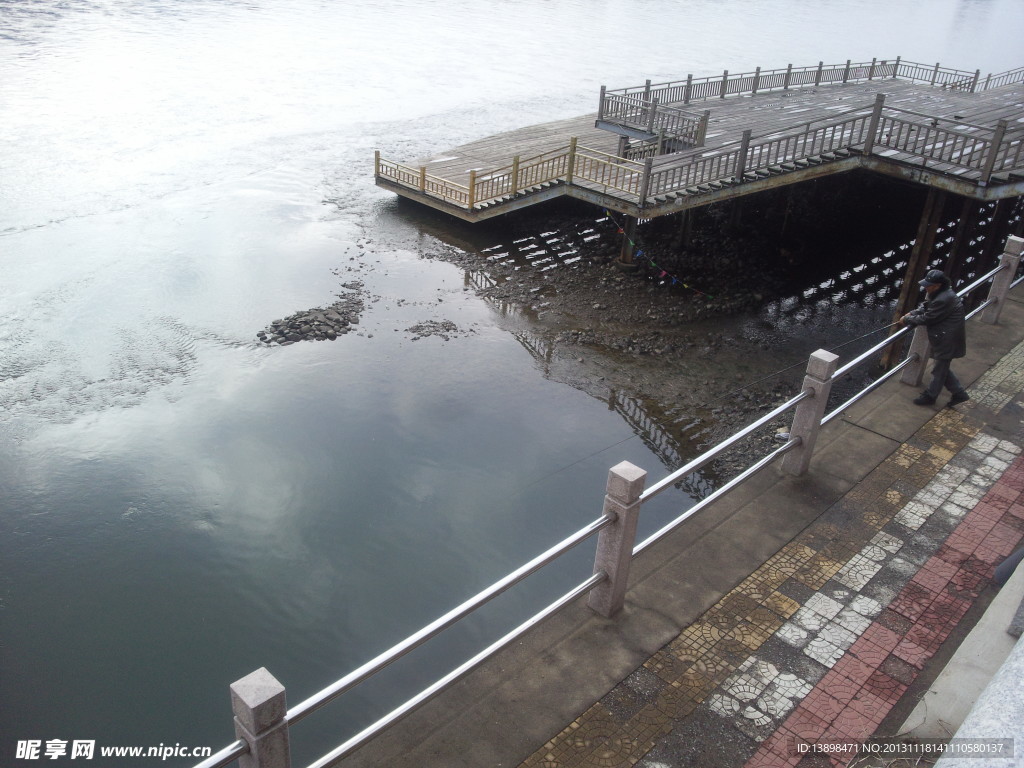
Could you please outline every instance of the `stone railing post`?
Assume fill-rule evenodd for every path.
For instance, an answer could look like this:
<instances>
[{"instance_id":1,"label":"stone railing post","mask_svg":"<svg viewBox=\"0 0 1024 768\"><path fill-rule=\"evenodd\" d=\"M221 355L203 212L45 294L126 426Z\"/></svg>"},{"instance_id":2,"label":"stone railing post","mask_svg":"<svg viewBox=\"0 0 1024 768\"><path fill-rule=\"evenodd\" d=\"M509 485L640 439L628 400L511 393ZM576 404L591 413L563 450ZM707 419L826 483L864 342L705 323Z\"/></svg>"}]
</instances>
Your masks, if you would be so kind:
<instances>
[{"instance_id":1,"label":"stone railing post","mask_svg":"<svg viewBox=\"0 0 1024 768\"><path fill-rule=\"evenodd\" d=\"M917 355L917 360L904 368L900 379L902 383L915 387L921 384L930 354L930 344L928 340L926 327L919 325L914 330L908 356Z\"/></svg>"},{"instance_id":2,"label":"stone railing post","mask_svg":"<svg viewBox=\"0 0 1024 768\"><path fill-rule=\"evenodd\" d=\"M588 607L608 619L617 613L624 604L640 507L640 496L644 488L647 472L627 461L623 461L609 470L603 514L616 516L615 522L603 528L599 534L594 569L594 573L604 572L608 577L591 590L588 599Z\"/></svg>"},{"instance_id":3,"label":"stone railing post","mask_svg":"<svg viewBox=\"0 0 1024 768\"><path fill-rule=\"evenodd\" d=\"M239 768L291 768L285 688L265 668L261 668L230 685L236 736L245 741L249 747L248 752L239 758Z\"/></svg>"},{"instance_id":4,"label":"stone railing post","mask_svg":"<svg viewBox=\"0 0 1024 768\"><path fill-rule=\"evenodd\" d=\"M993 301L981 314L980 321L990 324L997 324L1010 286L1014 279L1021 260L1022 248L1024 244L1024 239L1016 236L1010 236L1006 243L1004 252L1000 258L1000 263L1003 268L993 279L989 292L989 299Z\"/></svg>"},{"instance_id":5,"label":"stone railing post","mask_svg":"<svg viewBox=\"0 0 1024 768\"><path fill-rule=\"evenodd\" d=\"M781 467L783 471L790 475L799 476L806 472L812 456L831 388L831 381L838 364L838 356L825 350L820 349L810 355L802 390L812 395L797 405L790 433L792 438L799 438L800 444L785 454Z\"/></svg>"}]
</instances>

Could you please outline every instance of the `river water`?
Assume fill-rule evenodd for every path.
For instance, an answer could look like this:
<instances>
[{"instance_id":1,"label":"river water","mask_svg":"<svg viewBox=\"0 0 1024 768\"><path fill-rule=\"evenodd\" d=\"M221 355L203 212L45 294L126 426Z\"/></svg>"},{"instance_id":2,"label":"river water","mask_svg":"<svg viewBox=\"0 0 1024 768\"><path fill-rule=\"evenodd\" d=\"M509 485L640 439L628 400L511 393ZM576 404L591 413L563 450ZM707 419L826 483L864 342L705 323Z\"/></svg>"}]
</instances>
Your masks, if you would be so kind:
<instances>
[{"instance_id":1,"label":"river water","mask_svg":"<svg viewBox=\"0 0 1024 768\"><path fill-rule=\"evenodd\" d=\"M13 764L17 740L93 740L99 745L223 745L233 740L227 685L263 665L284 682L295 704L597 516L608 467L625 458L661 477L660 459L606 403L547 379L507 319L467 289L462 271L432 257L447 247L372 183L372 151L407 162L500 130L593 111L599 89L722 71L896 57L992 73L1019 66L1017 39L1024 13L1018 0L932 0L842 0L827 5L783 0L514 0L486 3L175 0L0 0L0 762ZM296 730L296 752L303 761L322 753L587 575L592 549L586 547ZM275 318L329 303L355 278L371 297L356 333L328 342L265 348L254 337ZM645 508L645 531L693 502L676 490ZM460 334L415 340L407 328L429 320L453 320Z\"/></svg>"}]
</instances>

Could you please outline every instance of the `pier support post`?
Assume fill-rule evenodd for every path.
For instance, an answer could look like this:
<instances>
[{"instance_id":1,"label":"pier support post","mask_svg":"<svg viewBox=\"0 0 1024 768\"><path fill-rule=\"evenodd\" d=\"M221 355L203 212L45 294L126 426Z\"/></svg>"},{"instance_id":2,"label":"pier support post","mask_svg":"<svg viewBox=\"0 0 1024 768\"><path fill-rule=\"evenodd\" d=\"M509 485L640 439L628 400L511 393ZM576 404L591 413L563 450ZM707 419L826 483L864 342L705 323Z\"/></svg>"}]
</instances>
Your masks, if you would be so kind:
<instances>
[{"instance_id":1,"label":"pier support post","mask_svg":"<svg viewBox=\"0 0 1024 768\"><path fill-rule=\"evenodd\" d=\"M981 314L980 321L990 324L997 324L1010 286L1014 279L1021 260L1021 253L1024 246L1024 239L1011 235L1007 240L1005 249L1000 258L1000 263L1003 268L993 279L989 292L989 299L993 301Z\"/></svg>"},{"instance_id":2,"label":"pier support post","mask_svg":"<svg viewBox=\"0 0 1024 768\"><path fill-rule=\"evenodd\" d=\"M640 496L644 488L647 472L629 462L624 461L609 470L603 510L603 515L615 517L615 522L604 527L599 534L594 569L594 573L604 572L608 577L591 590L588 599L588 607L608 619L620 611L624 603L640 507Z\"/></svg>"},{"instance_id":3,"label":"pier support post","mask_svg":"<svg viewBox=\"0 0 1024 768\"><path fill-rule=\"evenodd\" d=\"M248 743L249 751L238 759L240 768L290 768L291 765L285 688L263 667L230 685L236 736Z\"/></svg>"},{"instance_id":4,"label":"pier support post","mask_svg":"<svg viewBox=\"0 0 1024 768\"><path fill-rule=\"evenodd\" d=\"M932 186L928 192L914 244L903 279L901 290L893 318L894 324L916 303L919 293L918 283L926 271L934 243L935 236L944 206L945 194ZM881 366L888 371L901 355L903 346L900 342L889 346L883 354ZM894 326L890 331L890 336L900 329Z\"/></svg>"},{"instance_id":5,"label":"pier support post","mask_svg":"<svg viewBox=\"0 0 1024 768\"><path fill-rule=\"evenodd\" d=\"M800 438L800 444L785 454L781 466L782 471L794 476L801 476L807 471L814 449L831 388L832 378L838 366L839 355L820 349L810 355L802 388L803 392L810 392L811 397L800 402L797 406L790 432L792 438Z\"/></svg>"},{"instance_id":6,"label":"pier support post","mask_svg":"<svg viewBox=\"0 0 1024 768\"><path fill-rule=\"evenodd\" d=\"M784 79L783 90L789 90L791 80L792 72L792 65L790 62L787 66L786 74Z\"/></svg>"},{"instance_id":7,"label":"pier support post","mask_svg":"<svg viewBox=\"0 0 1024 768\"><path fill-rule=\"evenodd\" d=\"M693 77L692 73L687 75L687 79L685 88L684 93L684 103L688 104L690 101L692 93L692 87Z\"/></svg>"},{"instance_id":8,"label":"pier support post","mask_svg":"<svg viewBox=\"0 0 1024 768\"><path fill-rule=\"evenodd\" d=\"M816 74L815 81L815 86L819 86L821 82L823 67L823 61L819 61L819 63Z\"/></svg>"},{"instance_id":9,"label":"pier support post","mask_svg":"<svg viewBox=\"0 0 1024 768\"><path fill-rule=\"evenodd\" d=\"M622 232L623 238L619 259L619 263L623 265L633 265L635 245L634 246L638 218L627 215L625 215Z\"/></svg>"},{"instance_id":10,"label":"pier support post","mask_svg":"<svg viewBox=\"0 0 1024 768\"><path fill-rule=\"evenodd\" d=\"M842 82L845 84L848 82L851 64L851 59L848 59L846 63Z\"/></svg>"},{"instance_id":11,"label":"pier support post","mask_svg":"<svg viewBox=\"0 0 1024 768\"><path fill-rule=\"evenodd\" d=\"M724 70L722 82L721 87L720 98L724 99L726 95L728 82L728 70Z\"/></svg>"},{"instance_id":12,"label":"pier support post","mask_svg":"<svg viewBox=\"0 0 1024 768\"><path fill-rule=\"evenodd\" d=\"M979 211L979 204L971 198L964 198L947 259L943 270L950 278L952 284L957 285L966 255L966 246L975 228Z\"/></svg>"}]
</instances>

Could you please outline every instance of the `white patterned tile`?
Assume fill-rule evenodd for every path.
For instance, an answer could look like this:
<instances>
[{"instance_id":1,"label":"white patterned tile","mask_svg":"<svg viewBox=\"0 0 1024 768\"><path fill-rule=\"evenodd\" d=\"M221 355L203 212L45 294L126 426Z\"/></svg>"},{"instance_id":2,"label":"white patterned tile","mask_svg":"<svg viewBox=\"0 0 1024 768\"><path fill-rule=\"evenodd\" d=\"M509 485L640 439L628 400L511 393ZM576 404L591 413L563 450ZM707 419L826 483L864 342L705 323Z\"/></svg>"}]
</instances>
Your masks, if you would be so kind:
<instances>
[{"instance_id":1,"label":"white patterned tile","mask_svg":"<svg viewBox=\"0 0 1024 768\"><path fill-rule=\"evenodd\" d=\"M734 676L723 686L726 692L741 702L748 702L758 697L764 690L768 683L757 680L746 674Z\"/></svg>"},{"instance_id":2,"label":"white patterned tile","mask_svg":"<svg viewBox=\"0 0 1024 768\"><path fill-rule=\"evenodd\" d=\"M845 650L838 647L819 637L814 639L803 649L803 653L827 667L832 668L837 661L845 654Z\"/></svg>"},{"instance_id":3,"label":"white patterned tile","mask_svg":"<svg viewBox=\"0 0 1024 768\"><path fill-rule=\"evenodd\" d=\"M842 626L840 623L833 621L819 632L818 637L830 643L835 646L844 650L850 647L857 640L857 634Z\"/></svg>"},{"instance_id":4,"label":"white patterned tile","mask_svg":"<svg viewBox=\"0 0 1024 768\"><path fill-rule=\"evenodd\" d=\"M926 517L915 514L907 509L903 509L894 516L893 520L910 530L916 531L924 524Z\"/></svg>"},{"instance_id":5,"label":"white patterned tile","mask_svg":"<svg viewBox=\"0 0 1024 768\"><path fill-rule=\"evenodd\" d=\"M838 615L835 620L846 629L859 636L871 625L872 620L864 616L851 608L847 608Z\"/></svg>"},{"instance_id":6,"label":"white patterned tile","mask_svg":"<svg viewBox=\"0 0 1024 768\"><path fill-rule=\"evenodd\" d=\"M790 699L797 700L801 699L808 695L814 686L810 683L794 674L790 673L780 673L773 682L769 689L777 691L781 695Z\"/></svg>"},{"instance_id":7,"label":"white patterned tile","mask_svg":"<svg viewBox=\"0 0 1024 768\"><path fill-rule=\"evenodd\" d=\"M804 605L791 617L791 621L812 632L816 632L826 625L828 620L824 617Z\"/></svg>"},{"instance_id":8,"label":"white patterned tile","mask_svg":"<svg viewBox=\"0 0 1024 768\"><path fill-rule=\"evenodd\" d=\"M868 618L872 618L878 615L882 609L882 603L865 595L858 595L851 603L849 608L861 615Z\"/></svg>"},{"instance_id":9,"label":"white patterned tile","mask_svg":"<svg viewBox=\"0 0 1024 768\"><path fill-rule=\"evenodd\" d=\"M882 548L890 554L894 554L902 548L904 542L897 537L883 531L879 531L871 540L871 543Z\"/></svg>"},{"instance_id":10,"label":"white patterned tile","mask_svg":"<svg viewBox=\"0 0 1024 768\"><path fill-rule=\"evenodd\" d=\"M804 602L804 606L827 619L831 619L841 611L843 607L842 604L820 592L817 592Z\"/></svg>"},{"instance_id":11,"label":"white patterned tile","mask_svg":"<svg viewBox=\"0 0 1024 768\"><path fill-rule=\"evenodd\" d=\"M998 444L998 448L1015 456L1021 454L1023 449L1019 446L1009 441L1001 440Z\"/></svg>"},{"instance_id":12,"label":"white patterned tile","mask_svg":"<svg viewBox=\"0 0 1024 768\"><path fill-rule=\"evenodd\" d=\"M780 629L776 631L775 635L788 644L797 648L802 648L808 642L810 635L807 630L791 622L787 622Z\"/></svg>"},{"instance_id":13,"label":"white patterned tile","mask_svg":"<svg viewBox=\"0 0 1024 768\"><path fill-rule=\"evenodd\" d=\"M726 717L730 718L738 714L741 709L739 702L730 697L719 694L714 694L708 700L709 707L714 711Z\"/></svg>"}]
</instances>

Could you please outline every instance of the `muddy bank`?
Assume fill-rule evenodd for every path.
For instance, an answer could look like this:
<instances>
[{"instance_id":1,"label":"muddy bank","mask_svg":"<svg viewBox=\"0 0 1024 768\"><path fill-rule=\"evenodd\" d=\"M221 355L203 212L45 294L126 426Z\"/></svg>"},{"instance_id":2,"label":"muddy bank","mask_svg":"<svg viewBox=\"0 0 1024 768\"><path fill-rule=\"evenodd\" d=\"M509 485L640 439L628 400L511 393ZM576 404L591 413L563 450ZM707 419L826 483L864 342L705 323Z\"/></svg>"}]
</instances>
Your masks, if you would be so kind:
<instances>
[{"instance_id":1,"label":"muddy bank","mask_svg":"<svg viewBox=\"0 0 1024 768\"><path fill-rule=\"evenodd\" d=\"M801 344L798 330L783 342L774 324L759 317L765 306L791 295L830 270L838 271L860 263L869 244L846 242L824 268L811 240L799 253L756 235L756 229L728 228L729 211L705 212L703 224L691 224L686 251L679 251L679 228L659 221L640 226L637 238L639 254L632 269L622 269L620 223L614 213L594 217L594 208L566 206L544 214L508 218L498 243L475 249L454 246L429 255L460 265L478 293L499 308L502 315L526 320L532 349L545 375L618 405L625 397L650 420L665 446L662 455L667 467L679 465L798 393L809 352L818 347L812 338ZM788 432L791 413L769 424L717 462L712 473L720 482L781 444L778 434ZM866 370L837 384L836 404L870 381L873 371Z\"/></svg>"}]
</instances>

